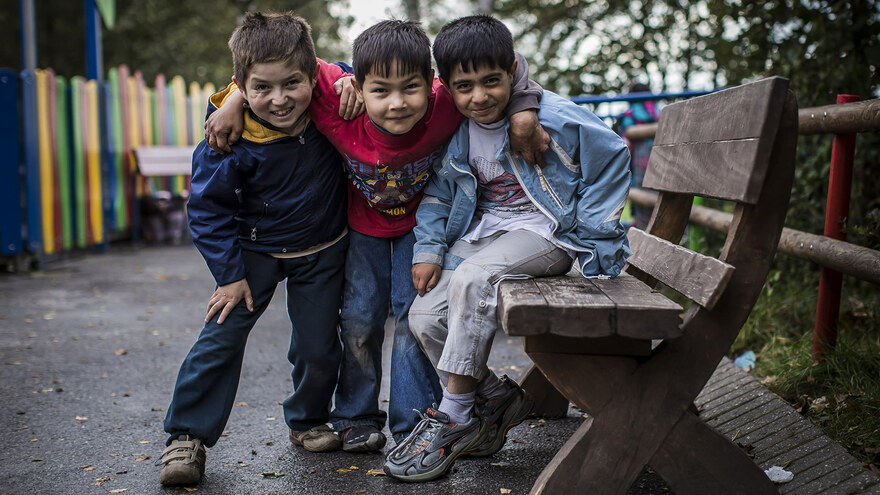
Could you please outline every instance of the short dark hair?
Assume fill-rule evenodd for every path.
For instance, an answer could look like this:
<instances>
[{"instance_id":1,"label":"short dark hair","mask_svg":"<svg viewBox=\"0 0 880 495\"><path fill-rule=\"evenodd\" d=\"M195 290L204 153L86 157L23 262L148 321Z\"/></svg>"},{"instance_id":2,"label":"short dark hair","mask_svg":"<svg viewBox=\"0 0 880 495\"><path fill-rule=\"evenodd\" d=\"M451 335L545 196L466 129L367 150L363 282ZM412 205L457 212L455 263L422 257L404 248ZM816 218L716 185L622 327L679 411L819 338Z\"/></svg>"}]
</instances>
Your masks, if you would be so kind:
<instances>
[{"instance_id":1,"label":"short dark hair","mask_svg":"<svg viewBox=\"0 0 880 495\"><path fill-rule=\"evenodd\" d=\"M244 84L251 70L255 64L281 61L290 63L306 73L311 80L316 74L316 55L309 24L303 19L290 12L274 13L248 12L242 24L235 29L229 40L228 45L232 53L234 75L240 84Z\"/></svg>"},{"instance_id":2,"label":"short dark hair","mask_svg":"<svg viewBox=\"0 0 880 495\"><path fill-rule=\"evenodd\" d=\"M491 16L481 14L459 18L444 25L435 38L433 52L440 78L447 82L452 71L460 66L462 70L470 72L482 67L499 67L509 71L515 60L512 35L509 29L499 20Z\"/></svg>"},{"instance_id":3,"label":"short dark hair","mask_svg":"<svg viewBox=\"0 0 880 495\"><path fill-rule=\"evenodd\" d=\"M429 84L431 79L431 49L430 41L418 22L398 20L383 20L364 30L353 42L352 52L352 60L355 78L359 84L363 84L368 73L373 73L388 77L393 61L397 62L398 75L416 72L423 76Z\"/></svg>"}]
</instances>

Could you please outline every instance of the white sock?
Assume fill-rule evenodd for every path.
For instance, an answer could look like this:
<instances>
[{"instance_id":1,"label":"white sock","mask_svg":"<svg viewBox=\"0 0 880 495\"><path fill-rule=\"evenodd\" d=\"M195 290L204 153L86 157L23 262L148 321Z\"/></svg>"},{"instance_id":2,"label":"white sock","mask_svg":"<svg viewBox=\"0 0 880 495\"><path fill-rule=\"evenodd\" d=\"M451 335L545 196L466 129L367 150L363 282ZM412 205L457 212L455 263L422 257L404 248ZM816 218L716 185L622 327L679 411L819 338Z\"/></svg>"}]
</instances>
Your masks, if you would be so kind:
<instances>
[{"instance_id":1,"label":"white sock","mask_svg":"<svg viewBox=\"0 0 880 495\"><path fill-rule=\"evenodd\" d=\"M454 423L467 423L471 418L473 409L475 402L475 392L460 394L453 394L444 388L443 393L443 397L438 408L442 412L446 413Z\"/></svg>"}]
</instances>

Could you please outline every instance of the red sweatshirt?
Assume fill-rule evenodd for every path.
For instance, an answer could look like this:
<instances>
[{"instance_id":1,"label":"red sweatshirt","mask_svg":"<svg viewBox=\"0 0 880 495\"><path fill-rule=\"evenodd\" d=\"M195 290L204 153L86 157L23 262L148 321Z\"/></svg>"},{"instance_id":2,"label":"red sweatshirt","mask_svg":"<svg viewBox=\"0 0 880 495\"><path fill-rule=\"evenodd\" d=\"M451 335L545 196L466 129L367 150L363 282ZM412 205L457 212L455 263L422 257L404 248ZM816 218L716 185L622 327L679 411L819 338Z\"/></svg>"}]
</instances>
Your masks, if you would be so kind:
<instances>
[{"instance_id":1,"label":"red sweatshirt","mask_svg":"<svg viewBox=\"0 0 880 495\"><path fill-rule=\"evenodd\" d=\"M371 122L365 113L350 121L343 120L338 114L339 99L332 86L344 73L339 67L319 60L320 68L309 111L312 121L343 156L348 174L348 225L357 232L376 237L392 237L405 234L416 225L415 214L430 175L434 161L440 159L444 148L462 119L447 89L435 78L425 115L407 134L394 136L382 133Z\"/></svg>"}]
</instances>

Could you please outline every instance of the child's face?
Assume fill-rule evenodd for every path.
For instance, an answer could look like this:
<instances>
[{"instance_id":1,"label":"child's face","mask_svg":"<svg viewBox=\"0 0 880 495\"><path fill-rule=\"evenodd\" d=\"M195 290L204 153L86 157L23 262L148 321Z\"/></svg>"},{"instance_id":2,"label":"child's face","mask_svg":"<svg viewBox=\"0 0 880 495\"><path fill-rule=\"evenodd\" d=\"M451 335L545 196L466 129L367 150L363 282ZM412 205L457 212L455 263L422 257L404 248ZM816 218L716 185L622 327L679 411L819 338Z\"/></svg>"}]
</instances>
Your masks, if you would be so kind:
<instances>
[{"instance_id":1,"label":"child's face","mask_svg":"<svg viewBox=\"0 0 880 495\"><path fill-rule=\"evenodd\" d=\"M444 81L450 91L457 109L467 118L483 124L494 123L504 118L506 107L510 98L513 76L516 66L516 61L508 71L497 66L482 66L471 71L464 71L460 65L451 71L448 81Z\"/></svg>"},{"instance_id":2,"label":"child's face","mask_svg":"<svg viewBox=\"0 0 880 495\"><path fill-rule=\"evenodd\" d=\"M304 128L305 114L311 100L315 79L309 79L306 72L287 61L258 63L253 66L243 86L239 81L235 81L252 110L255 114L283 132L290 134L301 133Z\"/></svg>"},{"instance_id":3,"label":"child's face","mask_svg":"<svg viewBox=\"0 0 880 495\"><path fill-rule=\"evenodd\" d=\"M381 75L371 72L366 75L363 86L360 90L365 104L367 114L373 123L393 134L404 134L412 129L417 122L426 114L431 86L425 79L423 75L417 72L398 74L396 60L390 65L388 75Z\"/></svg>"}]
</instances>

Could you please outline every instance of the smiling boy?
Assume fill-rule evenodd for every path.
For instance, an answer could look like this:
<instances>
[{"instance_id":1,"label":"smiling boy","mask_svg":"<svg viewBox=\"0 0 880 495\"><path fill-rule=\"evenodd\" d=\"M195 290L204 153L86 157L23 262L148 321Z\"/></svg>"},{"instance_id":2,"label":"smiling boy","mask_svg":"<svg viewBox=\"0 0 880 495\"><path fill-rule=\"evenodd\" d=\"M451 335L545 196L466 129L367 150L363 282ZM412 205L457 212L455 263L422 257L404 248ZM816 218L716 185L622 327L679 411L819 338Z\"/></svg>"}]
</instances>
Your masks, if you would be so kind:
<instances>
[{"instance_id":1,"label":"smiling boy","mask_svg":"<svg viewBox=\"0 0 880 495\"><path fill-rule=\"evenodd\" d=\"M315 453L338 449L342 441L327 423L341 357L337 326L343 283L343 267L348 240L345 211L345 181L339 153L317 130L306 113L318 71L308 23L295 15L249 13L229 41L236 80L248 105L243 138L224 155L213 152L203 140L193 154L192 192L187 206L192 237L217 283L209 302L204 327L181 366L164 425L168 438L161 460L160 482L164 485L198 484L205 469L206 450L217 442L229 418L237 390L247 338L255 323L270 303L278 283L286 279L288 313L291 323L291 338L287 357L292 366L293 393L282 404L291 442Z\"/></svg>"},{"instance_id":2,"label":"smiling boy","mask_svg":"<svg viewBox=\"0 0 880 495\"><path fill-rule=\"evenodd\" d=\"M502 448L508 430L525 419L534 400L512 380L497 377L486 365L497 326L496 310L498 282L507 278L524 278L564 274L574 265L585 276L617 276L629 254L625 231L618 221L629 186L629 155L623 141L589 111L545 90L537 116L553 140L544 167L531 166L513 156L507 134L508 120L503 111L511 94L512 76L516 68L511 32L497 19L483 15L460 18L445 25L435 39L434 54L441 80L446 84L459 111L467 118L455 132L443 161L437 164L418 211L412 275L418 295L409 312L411 329L446 385L439 406L428 408L413 432L386 456L385 473L405 481L427 481L444 475L459 455L488 456Z\"/></svg>"},{"instance_id":3,"label":"smiling boy","mask_svg":"<svg viewBox=\"0 0 880 495\"><path fill-rule=\"evenodd\" d=\"M321 68L309 111L315 123L344 156L349 179L348 220L352 233L346 260L346 278L341 319L341 333L344 349L332 420L343 439L343 449L351 452L380 450L387 440L381 431L386 415L379 407L384 329L390 305L395 327L391 360L389 428L396 441L402 440L419 420L413 409L422 410L440 398L440 386L436 373L409 330L407 314L416 293L411 274L416 211L434 164L442 158L444 147L462 118L448 92L433 76L429 39L416 22L388 20L373 25L358 36L353 45L354 76L366 107L366 114L349 122L338 118L339 102L332 85L341 74L340 68L319 62ZM534 111L538 106L539 87L529 84L524 65L517 74L516 103L507 107L523 130L515 134L529 136L540 133ZM229 105L233 112L239 111L235 104Z\"/></svg>"}]
</instances>

